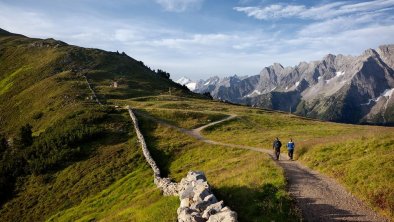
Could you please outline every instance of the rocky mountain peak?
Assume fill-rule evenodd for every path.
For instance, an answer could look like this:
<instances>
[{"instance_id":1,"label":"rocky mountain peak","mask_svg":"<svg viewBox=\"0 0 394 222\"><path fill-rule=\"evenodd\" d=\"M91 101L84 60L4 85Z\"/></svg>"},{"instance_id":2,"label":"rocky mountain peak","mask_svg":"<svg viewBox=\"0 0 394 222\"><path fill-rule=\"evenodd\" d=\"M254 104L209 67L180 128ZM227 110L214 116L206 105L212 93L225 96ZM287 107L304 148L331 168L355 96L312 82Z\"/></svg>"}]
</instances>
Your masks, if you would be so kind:
<instances>
[{"instance_id":1,"label":"rocky mountain peak","mask_svg":"<svg viewBox=\"0 0 394 222\"><path fill-rule=\"evenodd\" d=\"M362 122L377 123L394 123L394 96L386 96L386 91L392 89L394 85L394 45L382 45L377 50L369 49L359 56L349 56L328 54L319 61L307 62L302 62L293 67L284 67L278 62L262 69L259 75L242 78L234 76L221 79L214 84L210 81L205 83L210 86L197 87L196 92L210 92L213 97L233 102L286 111L291 109L300 115L334 121L354 123Z\"/></svg>"},{"instance_id":2,"label":"rocky mountain peak","mask_svg":"<svg viewBox=\"0 0 394 222\"><path fill-rule=\"evenodd\" d=\"M191 90L195 90L197 85L197 84L198 83L194 82L188 78L186 77L182 77L176 81L175 82L181 85L184 85Z\"/></svg>"},{"instance_id":3,"label":"rocky mountain peak","mask_svg":"<svg viewBox=\"0 0 394 222\"><path fill-rule=\"evenodd\" d=\"M334 62L334 61L336 57L335 55L331 54L327 54L323 59L323 61L332 62L330 63Z\"/></svg>"},{"instance_id":4,"label":"rocky mountain peak","mask_svg":"<svg viewBox=\"0 0 394 222\"><path fill-rule=\"evenodd\" d=\"M185 85L191 82L192 82L189 78L185 77L181 77L181 78L174 82L181 84L181 85Z\"/></svg>"},{"instance_id":5,"label":"rocky mountain peak","mask_svg":"<svg viewBox=\"0 0 394 222\"><path fill-rule=\"evenodd\" d=\"M269 67L271 67L275 70L282 70L285 68L279 63L275 63L271 66Z\"/></svg>"},{"instance_id":6,"label":"rocky mountain peak","mask_svg":"<svg viewBox=\"0 0 394 222\"><path fill-rule=\"evenodd\" d=\"M379 54L381 58L387 65L393 69L394 69L394 44L390 44L392 45L383 45L378 48L377 51Z\"/></svg>"},{"instance_id":7,"label":"rocky mountain peak","mask_svg":"<svg viewBox=\"0 0 394 222\"><path fill-rule=\"evenodd\" d=\"M363 55L366 56L373 56L373 57L378 55L377 51L373 49L368 49L364 51Z\"/></svg>"}]
</instances>

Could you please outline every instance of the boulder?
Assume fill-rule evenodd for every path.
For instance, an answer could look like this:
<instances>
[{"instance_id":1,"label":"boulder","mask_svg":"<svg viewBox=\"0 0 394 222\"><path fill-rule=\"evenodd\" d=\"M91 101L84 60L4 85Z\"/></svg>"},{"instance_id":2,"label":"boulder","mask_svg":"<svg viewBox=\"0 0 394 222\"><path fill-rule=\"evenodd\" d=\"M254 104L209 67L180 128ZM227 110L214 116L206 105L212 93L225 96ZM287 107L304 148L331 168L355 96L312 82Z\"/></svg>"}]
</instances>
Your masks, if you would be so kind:
<instances>
[{"instance_id":1,"label":"boulder","mask_svg":"<svg viewBox=\"0 0 394 222\"><path fill-rule=\"evenodd\" d=\"M232 211L227 207L223 207L221 211L213 215L211 215L207 221L208 222L237 222L237 216L236 212Z\"/></svg>"}]
</instances>

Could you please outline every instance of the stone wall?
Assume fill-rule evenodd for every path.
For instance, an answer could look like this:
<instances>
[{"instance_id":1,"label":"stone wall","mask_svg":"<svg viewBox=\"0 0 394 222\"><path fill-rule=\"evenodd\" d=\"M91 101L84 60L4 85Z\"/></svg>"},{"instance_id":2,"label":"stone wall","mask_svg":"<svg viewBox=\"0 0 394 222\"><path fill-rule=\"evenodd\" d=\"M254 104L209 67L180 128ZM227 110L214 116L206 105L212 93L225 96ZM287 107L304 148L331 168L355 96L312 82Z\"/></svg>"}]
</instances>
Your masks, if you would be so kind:
<instances>
[{"instance_id":1,"label":"stone wall","mask_svg":"<svg viewBox=\"0 0 394 222\"><path fill-rule=\"evenodd\" d=\"M237 222L237 214L229 208L224 206L223 201L218 201L212 192L210 187L203 172L198 172L190 171L186 177L182 179L180 183L174 183L168 178L162 178L160 175L160 170L151 156L143 136L139 128L137 119L131 108L127 107L131 118L133 122L137 137L141 145L144 157L152 169L154 177L154 182L159 189L162 190L163 194L169 196L171 195L175 196L179 196L180 202L180 206L177 211L178 215L178 222Z\"/></svg>"},{"instance_id":2,"label":"stone wall","mask_svg":"<svg viewBox=\"0 0 394 222\"><path fill-rule=\"evenodd\" d=\"M87 75L83 75L88 86L88 87L92 93L93 95L93 97L98 104L102 106L102 104L99 100L95 92L91 86L91 84L89 82L87 77L85 76Z\"/></svg>"},{"instance_id":3,"label":"stone wall","mask_svg":"<svg viewBox=\"0 0 394 222\"><path fill-rule=\"evenodd\" d=\"M190 171L186 177L182 179L178 186L178 193L180 201L180 206L177 211L178 215L178 221L181 222L220 222L237 222L237 214L229 208L224 206L223 201L218 201L212 192L210 187L203 172L198 172Z\"/></svg>"},{"instance_id":4,"label":"stone wall","mask_svg":"<svg viewBox=\"0 0 394 222\"><path fill-rule=\"evenodd\" d=\"M144 157L152 169L153 171L154 179L154 183L159 187L157 188L161 189L164 195L169 196L173 195L175 196L178 194L177 189L177 184L172 182L169 178L161 178L161 175L160 170L151 156L143 136L140 130L138 125L138 121L135 115L130 107L128 107L128 110L131 118L133 122L137 137L141 145Z\"/></svg>"}]
</instances>

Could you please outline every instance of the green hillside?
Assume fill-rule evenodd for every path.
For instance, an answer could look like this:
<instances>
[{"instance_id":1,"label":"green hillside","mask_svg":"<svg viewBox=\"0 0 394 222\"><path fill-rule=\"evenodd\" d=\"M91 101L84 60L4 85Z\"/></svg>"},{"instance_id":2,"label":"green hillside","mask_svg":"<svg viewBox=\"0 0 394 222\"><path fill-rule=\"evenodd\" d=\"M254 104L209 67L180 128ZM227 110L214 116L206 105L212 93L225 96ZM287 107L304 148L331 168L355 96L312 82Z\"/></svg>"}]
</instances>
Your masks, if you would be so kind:
<instances>
[{"instance_id":1,"label":"green hillside","mask_svg":"<svg viewBox=\"0 0 394 222\"><path fill-rule=\"evenodd\" d=\"M0 167L0 221L38 221L47 219L61 209L66 209L79 203L86 198L100 193L121 179L136 172L145 171L136 176L150 185L152 191L153 184L145 175L150 173L138 148L129 119L125 112L116 110L111 106L106 105L107 98L117 98L139 96L156 95L166 92L171 88L174 93L190 94L185 89L166 78L152 71L142 63L122 54L94 49L87 49L69 45L52 39L34 39L12 34L1 29L0 36L0 141L9 140L9 146L0 149L1 162ZM20 129L27 124L32 125L33 144L20 144ZM98 105L93 98L84 76L88 79L104 106ZM109 85L116 81L120 84L114 92Z\"/></svg>"},{"instance_id":2,"label":"green hillside","mask_svg":"<svg viewBox=\"0 0 394 222\"><path fill-rule=\"evenodd\" d=\"M297 158L311 167L337 179L351 191L381 213L394 219L394 182L392 178L394 144L392 140L394 133L392 128L338 124L312 120L282 113L213 101L192 93L167 78L166 73L152 71L141 62L137 61L122 53L82 48L51 39L33 39L0 30L0 193L0 221L176 221L176 211L180 203L176 197L164 197L154 185L151 169L145 161L128 114L123 107L129 105L136 109L141 128L153 157L164 175L178 182L191 170L201 170L205 172L215 194L236 212L240 221L300 221L300 215L286 189L286 180L283 170L265 154L251 151L203 143L167 125L191 129L222 119L234 114L237 118L205 129L202 133L209 139L234 144L270 148L272 139L277 136L286 140L291 136L297 142ZM86 79L102 104L97 103Z\"/></svg>"}]
</instances>

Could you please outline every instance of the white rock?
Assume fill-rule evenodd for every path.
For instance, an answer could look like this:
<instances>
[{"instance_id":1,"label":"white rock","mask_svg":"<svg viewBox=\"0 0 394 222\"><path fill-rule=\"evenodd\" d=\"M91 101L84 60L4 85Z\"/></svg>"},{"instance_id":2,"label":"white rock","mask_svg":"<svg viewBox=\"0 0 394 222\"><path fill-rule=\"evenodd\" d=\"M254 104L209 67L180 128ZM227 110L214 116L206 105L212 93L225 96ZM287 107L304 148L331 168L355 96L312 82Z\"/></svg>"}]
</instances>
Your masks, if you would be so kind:
<instances>
[{"instance_id":1,"label":"white rock","mask_svg":"<svg viewBox=\"0 0 394 222\"><path fill-rule=\"evenodd\" d=\"M219 201L221 202L218 202L207 207L203 213L202 216L203 218L207 219L211 217L211 215L213 215L221 211L223 207L223 201Z\"/></svg>"},{"instance_id":2,"label":"white rock","mask_svg":"<svg viewBox=\"0 0 394 222\"><path fill-rule=\"evenodd\" d=\"M211 216L207 221L208 222L237 222L237 214L233 211L223 211Z\"/></svg>"}]
</instances>

